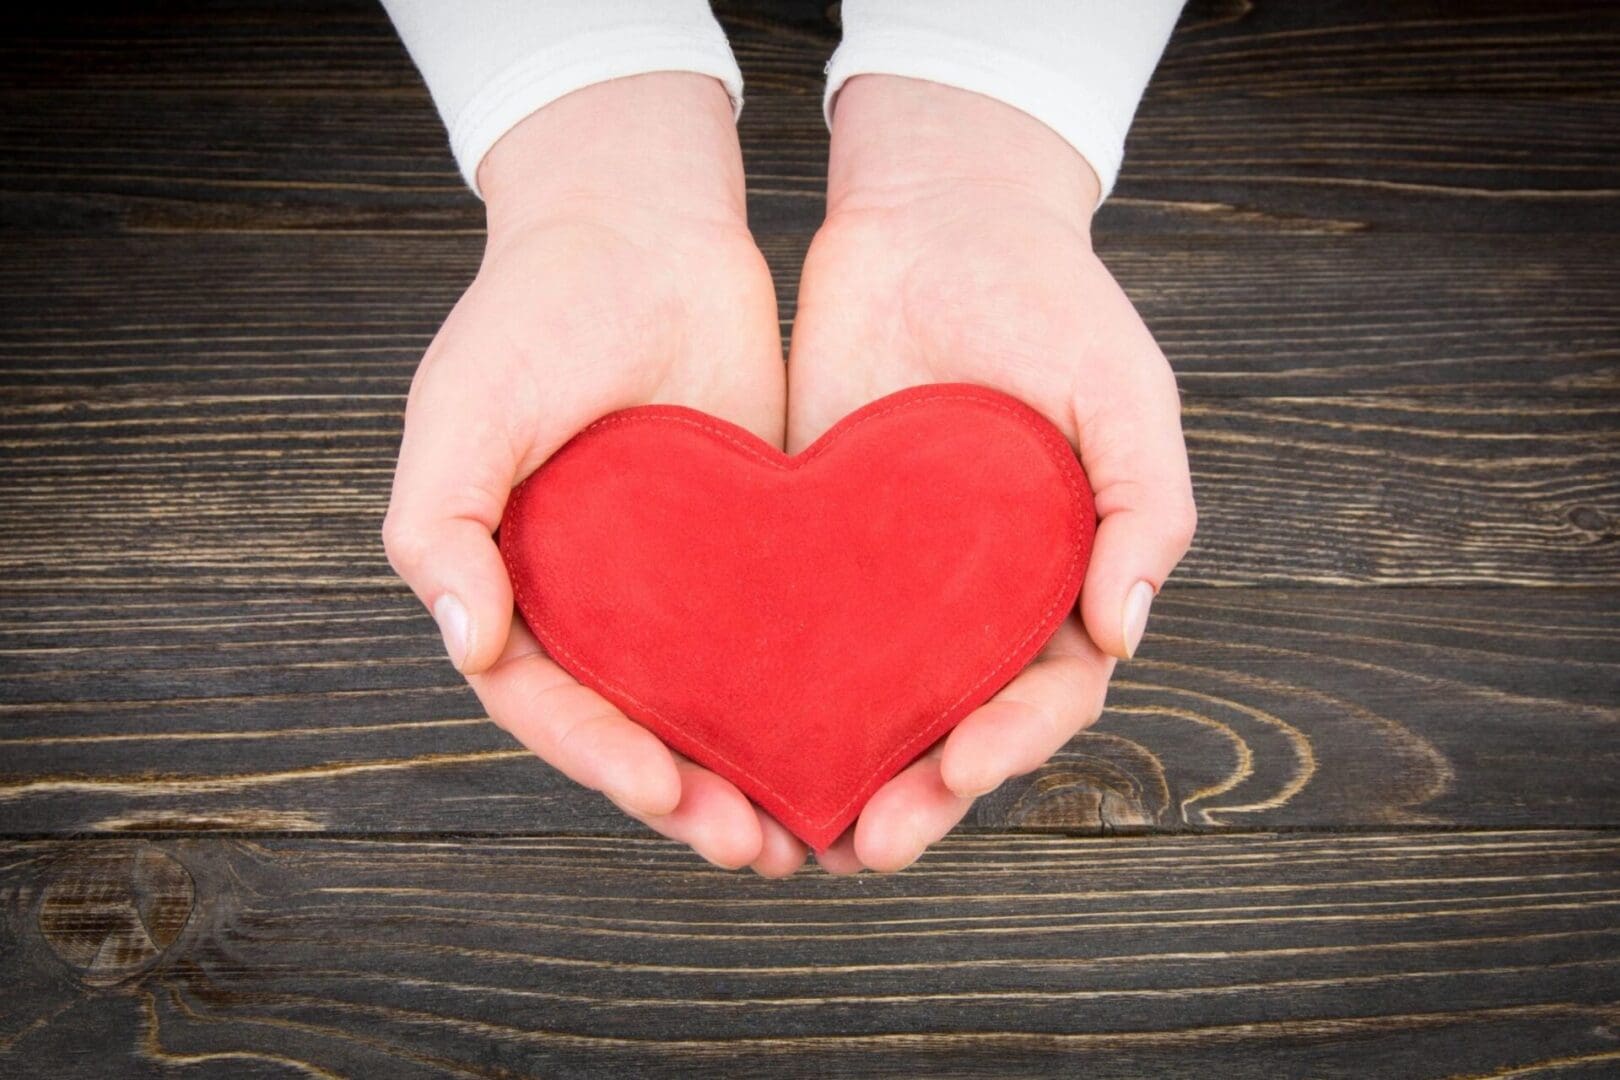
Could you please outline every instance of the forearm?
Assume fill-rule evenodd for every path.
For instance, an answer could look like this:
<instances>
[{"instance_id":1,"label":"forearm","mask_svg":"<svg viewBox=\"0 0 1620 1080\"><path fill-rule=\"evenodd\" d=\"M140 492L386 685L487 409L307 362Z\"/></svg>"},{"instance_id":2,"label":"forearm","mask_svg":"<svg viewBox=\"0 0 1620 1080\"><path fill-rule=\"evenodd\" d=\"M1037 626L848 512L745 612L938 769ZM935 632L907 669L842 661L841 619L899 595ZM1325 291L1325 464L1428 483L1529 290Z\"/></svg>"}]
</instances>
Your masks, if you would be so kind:
<instances>
[{"instance_id":1,"label":"forearm","mask_svg":"<svg viewBox=\"0 0 1620 1080\"><path fill-rule=\"evenodd\" d=\"M830 63L824 108L834 130L847 83L859 76L873 74L900 76L967 90L995 99L1039 121L1080 154L1095 172L1102 198L1111 190L1122 161L1125 137L1137 105L1175 23L1182 0L846 0L841 9L845 38Z\"/></svg>"},{"instance_id":2,"label":"forearm","mask_svg":"<svg viewBox=\"0 0 1620 1080\"><path fill-rule=\"evenodd\" d=\"M971 200L982 206L984 194L1035 203L1083 228L1100 199L1100 181L1084 158L1050 128L1021 111L983 95L927 81L887 75L865 75L851 80L842 90L833 122L828 179L828 215L933 200Z\"/></svg>"},{"instance_id":3,"label":"forearm","mask_svg":"<svg viewBox=\"0 0 1620 1080\"><path fill-rule=\"evenodd\" d=\"M492 235L560 215L621 216L628 214L648 216L650 227L676 223L740 225L746 221L746 204L743 165L730 103L722 85L710 76L677 72L661 72L612 80L568 94L525 118L502 137L485 156L478 171Z\"/></svg>"},{"instance_id":4,"label":"forearm","mask_svg":"<svg viewBox=\"0 0 1620 1080\"><path fill-rule=\"evenodd\" d=\"M515 0L381 0L429 88L444 121L458 165L475 193L483 194L478 166L492 146L527 116L574 91L612 79L652 72L687 72L711 76L724 86L733 115L741 106L742 78L724 35L704 0L593 0L588 5Z\"/></svg>"}]
</instances>

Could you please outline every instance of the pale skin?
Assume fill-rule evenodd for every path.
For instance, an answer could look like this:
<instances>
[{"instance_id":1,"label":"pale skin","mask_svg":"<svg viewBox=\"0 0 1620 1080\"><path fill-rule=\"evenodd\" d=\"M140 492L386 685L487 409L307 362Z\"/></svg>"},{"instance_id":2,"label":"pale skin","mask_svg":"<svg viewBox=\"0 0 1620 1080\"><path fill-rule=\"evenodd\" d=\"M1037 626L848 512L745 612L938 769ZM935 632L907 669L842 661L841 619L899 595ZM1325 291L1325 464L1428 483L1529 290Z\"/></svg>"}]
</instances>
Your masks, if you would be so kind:
<instances>
[{"instance_id":1,"label":"pale skin","mask_svg":"<svg viewBox=\"0 0 1620 1080\"><path fill-rule=\"evenodd\" d=\"M707 76L663 72L597 84L558 100L510 131L483 160L478 178L488 206L489 240L479 273L426 353L407 402L406 431L383 537L392 563L440 622L448 651L496 722L555 768L717 865L785 877L805 863L805 847L725 780L677 755L549 660L513 614L511 590L492 538L509 490L593 418L630 405L665 401L700 408L796 452L852 409L907 385L968 381L1008 391L1046 415L1075 445L1095 491L1101 522L1079 609L1024 673L875 795L853 828L818 860L832 873L901 870L958 823L977 797L1040 765L1099 715L1112 668L1139 644L1152 598L1186 549L1196 524L1174 379L1152 336L1090 246L1098 181L1082 157L1037 120L980 95L897 76L858 76L841 90L833 122L827 217L806 257L790 354L784 374L770 273L747 231L741 158L724 89Z\"/></svg>"}]
</instances>

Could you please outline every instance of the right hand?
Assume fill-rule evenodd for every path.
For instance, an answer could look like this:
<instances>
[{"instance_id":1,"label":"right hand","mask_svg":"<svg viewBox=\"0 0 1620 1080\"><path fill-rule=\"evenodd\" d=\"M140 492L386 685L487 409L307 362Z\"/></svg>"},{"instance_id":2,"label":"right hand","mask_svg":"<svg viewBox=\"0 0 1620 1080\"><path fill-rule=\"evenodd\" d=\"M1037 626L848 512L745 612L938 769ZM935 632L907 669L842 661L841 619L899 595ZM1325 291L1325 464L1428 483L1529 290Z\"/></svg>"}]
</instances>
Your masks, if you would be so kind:
<instances>
[{"instance_id":1,"label":"right hand","mask_svg":"<svg viewBox=\"0 0 1620 1080\"><path fill-rule=\"evenodd\" d=\"M551 661L514 613L510 582L493 537L511 490L581 429L607 412L648 403L683 404L729 420L780 446L783 440L785 378L772 280L746 226L742 164L729 100L717 80L693 73L656 73L598 83L557 100L509 131L481 162L478 180L487 202L488 238L481 268L424 355L409 393L404 435L383 535L389 561L434 615L450 655L496 723L565 775L606 795L629 814L725 868L749 865L767 876L789 875L805 861L805 847L727 781L685 759Z\"/></svg>"},{"instance_id":2,"label":"right hand","mask_svg":"<svg viewBox=\"0 0 1620 1080\"><path fill-rule=\"evenodd\" d=\"M1115 661L1131 657L1143 633L1151 600L1189 546L1196 518L1174 375L1149 330L1091 246L1090 219L1102 189L1086 160L1042 122L989 97L927 81L884 75L860 75L842 88L833 116L827 217L805 257L791 351L788 449L799 450L857 407L911 385L964 382L1001 389L1041 412L1075 446L1093 488L1100 521L1078 608L1026 670L872 796L854 829L818 858L831 871L900 870L957 824L977 798L1016 775L1032 772L1099 716Z\"/></svg>"}]
</instances>

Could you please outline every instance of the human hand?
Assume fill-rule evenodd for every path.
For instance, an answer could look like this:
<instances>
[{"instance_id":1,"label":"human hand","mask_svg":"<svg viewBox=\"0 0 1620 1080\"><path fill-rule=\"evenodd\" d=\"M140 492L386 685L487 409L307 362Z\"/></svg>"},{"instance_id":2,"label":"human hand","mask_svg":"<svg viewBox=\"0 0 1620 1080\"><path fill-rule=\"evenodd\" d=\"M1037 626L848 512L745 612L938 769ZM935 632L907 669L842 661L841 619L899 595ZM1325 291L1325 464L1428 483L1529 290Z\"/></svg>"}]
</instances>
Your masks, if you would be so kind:
<instances>
[{"instance_id":1,"label":"human hand","mask_svg":"<svg viewBox=\"0 0 1620 1080\"><path fill-rule=\"evenodd\" d=\"M845 414L878 397L917 384L959 381L999 388L1044 413L1074 444L1093 487L1100 523L1078 610L1031 665L941 742L875 793L853 828L820 861L834 872L901 869L952 828L980 795L1040 765L1099 715L1116 658L1129 658L1142 636L1151 600L1191 542L1195 515L1175 381L1167 362L1130 302L1092 250L1089 219L1099 197L1099 182L1082 157L1048 128L1020 111L977 94L912 79L866 74L844 84L834 111L827 216L805 259L789 362L788 450L800 450Z\"/></svg>"},{"instance_id":2,"label":"human hand","mask_svg":"<svg viewBox=\"0 0 1620 1080\"><path fill-rule=\"evenodd\" d=\"M611 411L647 403L681 403L729 420L780 446L782 438L784 379L773 284L746 225L742 164L729 101L719 81L696 74L658 73L604 82L569 94L529 117L500 140L480 165L479 183L487 202L488 240L479 271L429 347L412 384L384 540L390 562L437 618L449 653L497 724L573 780L604 793L628 813L723 867L750 865L767 876L792 873L805 859L804 847L728 782L683 758L551 661L514 613L510 582L493 538L510 490L588 423Z\"/></svg>"}]
</instances>

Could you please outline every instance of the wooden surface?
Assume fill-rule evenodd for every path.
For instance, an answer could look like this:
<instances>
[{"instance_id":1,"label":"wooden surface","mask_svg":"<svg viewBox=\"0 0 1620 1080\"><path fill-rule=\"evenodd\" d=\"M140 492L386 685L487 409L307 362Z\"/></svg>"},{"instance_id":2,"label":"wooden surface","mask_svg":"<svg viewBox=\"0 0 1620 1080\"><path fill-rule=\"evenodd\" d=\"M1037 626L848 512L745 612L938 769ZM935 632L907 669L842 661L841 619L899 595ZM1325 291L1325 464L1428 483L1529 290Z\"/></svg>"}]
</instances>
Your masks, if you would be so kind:
<instances>
[{"instance_id":1,"label":"wooden surface","mask_svg":"<svg viewBox=\"0 0 1620 1080\"><path fill-rule=\"evenodd\" d=\"M71 1075L105 1075L91 1049L122 1048L119 1066L156 1074L254 1076L761 1075L1002 1076L1011 1073L1098 1076L1209 1072L1219 1075L1610 1075L1620 1062L1615 984L1620 964L1620 835L1559 830L1455 835L1273 836L1084 840L1001 835L953 838L911 873L856 883L809 875L790 887L709 872L661 842L575 838L538 839L41 841L7 844L0 880L41 929L4 958L0 1038Z\"/></svg>"},{"instance_id":2,"label":"wooden surface","mask_svg":"<svg viewBox=\"0 0 1620 1080\"><path fill-rule=\"evenodd\" d=\"M982 801L964 830L901 877L768 883L711 870L561 780L493 728L443 658L430 620L387 570L377 535L414 362L478 262L482 212L460 183L431 103L380 11L361 1L293 7L264 2L50 6L0 15L0 1071L1 1076L825 1075L1620 1076L1620 9L1601 3L1193 2L1145 100L1097 242L1179 370L1202 522L1194 551L1158 603L1141 658L1119 670L1104 719L1041 770ZM822 210L821 67L838 34L820 2L723 7L751 92L742 120L753 220L791 324L799 260Z\"/></svg>"}]
</instances>

